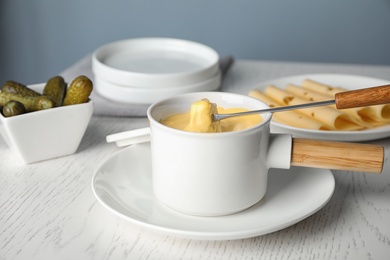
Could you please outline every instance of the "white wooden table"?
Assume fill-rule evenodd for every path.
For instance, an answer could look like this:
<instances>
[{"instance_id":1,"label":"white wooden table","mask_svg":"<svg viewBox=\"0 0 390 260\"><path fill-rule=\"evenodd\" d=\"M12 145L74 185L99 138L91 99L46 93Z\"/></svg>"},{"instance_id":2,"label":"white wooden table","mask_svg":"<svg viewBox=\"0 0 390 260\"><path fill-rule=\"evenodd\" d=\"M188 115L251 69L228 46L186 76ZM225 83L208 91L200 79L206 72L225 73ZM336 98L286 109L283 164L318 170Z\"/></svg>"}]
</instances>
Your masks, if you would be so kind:
<instances>
[{"instance_id":1,"label":"white wooden table","mask_svg":"<svg viewBox=\"0 0 390 260\"><path fill-rule=\"evenodd\" d=\"M0 139L0 259L176 259L376 259L390 259L390 170L389 153L390 139L374 141L385 146L386 156L384 171L381 175L376 175L361 173L335 172L336 186L333 197L321 210L304 220L288 228L263 236L239 240L223 241L205 241L185 239L167 235L163 235L127 222L107 210L99 204L93 195L91 187L91 178L97 166L121 148L105 142L106 135L118 132L147 126L147 119L141 118L93 117L80 146L77 154L30 165L23 165L11 153L4 142ZM249 61L238 60L233 64L223 82L223 90L245 94L257 84L263 81L286 76L311 73L343 73L375 77L390 80L390 66L379 66Z\"/></svg>"}]
</instances>

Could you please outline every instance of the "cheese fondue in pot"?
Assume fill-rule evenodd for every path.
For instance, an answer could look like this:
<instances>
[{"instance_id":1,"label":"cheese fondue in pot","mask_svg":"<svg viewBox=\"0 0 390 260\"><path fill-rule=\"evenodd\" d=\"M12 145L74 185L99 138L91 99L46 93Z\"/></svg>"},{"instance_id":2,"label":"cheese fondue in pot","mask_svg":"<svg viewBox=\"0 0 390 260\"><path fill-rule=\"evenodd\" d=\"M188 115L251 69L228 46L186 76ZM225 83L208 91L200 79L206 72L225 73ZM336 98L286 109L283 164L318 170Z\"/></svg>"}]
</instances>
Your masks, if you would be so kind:
<instances>
[{"instance_id":1,"label":"cheese fondue in pot","mask_svg":"<svg viewBox=\"0 0 390 260\"><path fill-rule=\"evenodd\" d=\"M241 108L222 108L211 102L207 99L202 99L202 100L194 102L191 106L190 112L181 114L176 114L164 119L161 123L169 127L190 132L209 133L237 131L249 128L259 124L263 121L261 115L252 115L240 116L224 119L220 121L213 122L212 115L216 113L223 114L234 113L248 111L248 110Z\"/></svg>"}]
</instances>

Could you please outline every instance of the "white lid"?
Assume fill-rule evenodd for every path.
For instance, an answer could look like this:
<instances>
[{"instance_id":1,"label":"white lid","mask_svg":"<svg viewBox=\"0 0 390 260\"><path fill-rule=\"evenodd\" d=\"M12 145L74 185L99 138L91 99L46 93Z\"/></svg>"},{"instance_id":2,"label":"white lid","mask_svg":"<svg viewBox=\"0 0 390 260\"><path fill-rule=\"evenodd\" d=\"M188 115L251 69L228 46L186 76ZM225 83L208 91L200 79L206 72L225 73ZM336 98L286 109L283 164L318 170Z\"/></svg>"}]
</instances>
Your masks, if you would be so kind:
<instances>
[{"instance_id":1,"label":"white lid","mask_svg":"<svg viewBox=\"0 0 390 260\"><path fill-rule=\"evenodd\" d=\"M92 62L92 69L95 75L108 82L135 87L159 88L166 87L173 87L192 84L205 80L216 74L219 70L219 57L216 51L209 47L198 43L185 40L165 38L141 38L126 40L110 43L99 48L93 53Z\"/></svg>"}]
</instances>

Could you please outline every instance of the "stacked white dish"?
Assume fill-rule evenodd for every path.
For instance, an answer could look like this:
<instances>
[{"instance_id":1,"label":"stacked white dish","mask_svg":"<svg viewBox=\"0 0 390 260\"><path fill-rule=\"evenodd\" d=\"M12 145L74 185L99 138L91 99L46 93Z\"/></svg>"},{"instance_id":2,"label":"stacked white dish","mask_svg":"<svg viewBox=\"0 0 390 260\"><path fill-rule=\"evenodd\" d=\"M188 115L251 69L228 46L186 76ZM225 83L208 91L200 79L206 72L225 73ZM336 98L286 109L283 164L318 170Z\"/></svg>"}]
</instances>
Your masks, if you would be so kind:
<instances>
[{"instance_id":1,"label":"stacked white dish","mask_svg":"<svg viewBox=\"0 0 390 260\"><path fill-rule=\"evenodd\" d=\"M185 40L166 38L140 38L126 40L110 43L99 48L93 53L92 60L92 68L95 78L94 82L95 88L99 94L113 101L117 102L135 104L151 104L161 99L167 98L178 94L203 91L215 91L220 87L221 81L221 74L219 64L219 56L217 52L211 48L202 44Z\"/></svg>"}]
</instances>

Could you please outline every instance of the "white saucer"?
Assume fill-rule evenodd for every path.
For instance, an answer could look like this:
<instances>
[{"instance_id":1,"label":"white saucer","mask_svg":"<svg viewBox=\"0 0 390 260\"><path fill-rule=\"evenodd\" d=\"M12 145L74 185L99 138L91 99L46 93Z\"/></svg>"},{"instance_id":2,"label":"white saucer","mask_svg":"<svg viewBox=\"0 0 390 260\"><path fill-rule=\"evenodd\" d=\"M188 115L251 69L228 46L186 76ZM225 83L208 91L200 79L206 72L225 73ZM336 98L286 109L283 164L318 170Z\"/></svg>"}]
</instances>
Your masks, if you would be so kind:
<instances>
[{"instance_id":1,"label":"white saucer","mask_svg":"<svg viewBox=\"0 0 390 260\"><path fill-rule=\"evenodd\" d=\"M166 234L194 239L215 240L224 240L239 239L263 235L288 227L302 220L316 212L326 204L332 196L335 186L334 177L330 170L303 168L293 168L289 170L271 170L269 174L269 181L267 194L260 202L245 211L232 215L220 217L200 217L187 215L173 211L160 203L153 195L151 179L150 143L145 143L128 147L115 154L97 168L92 179L92 189L98 201L109 210L132 223Z\"/></svg>"}]
</instances>

